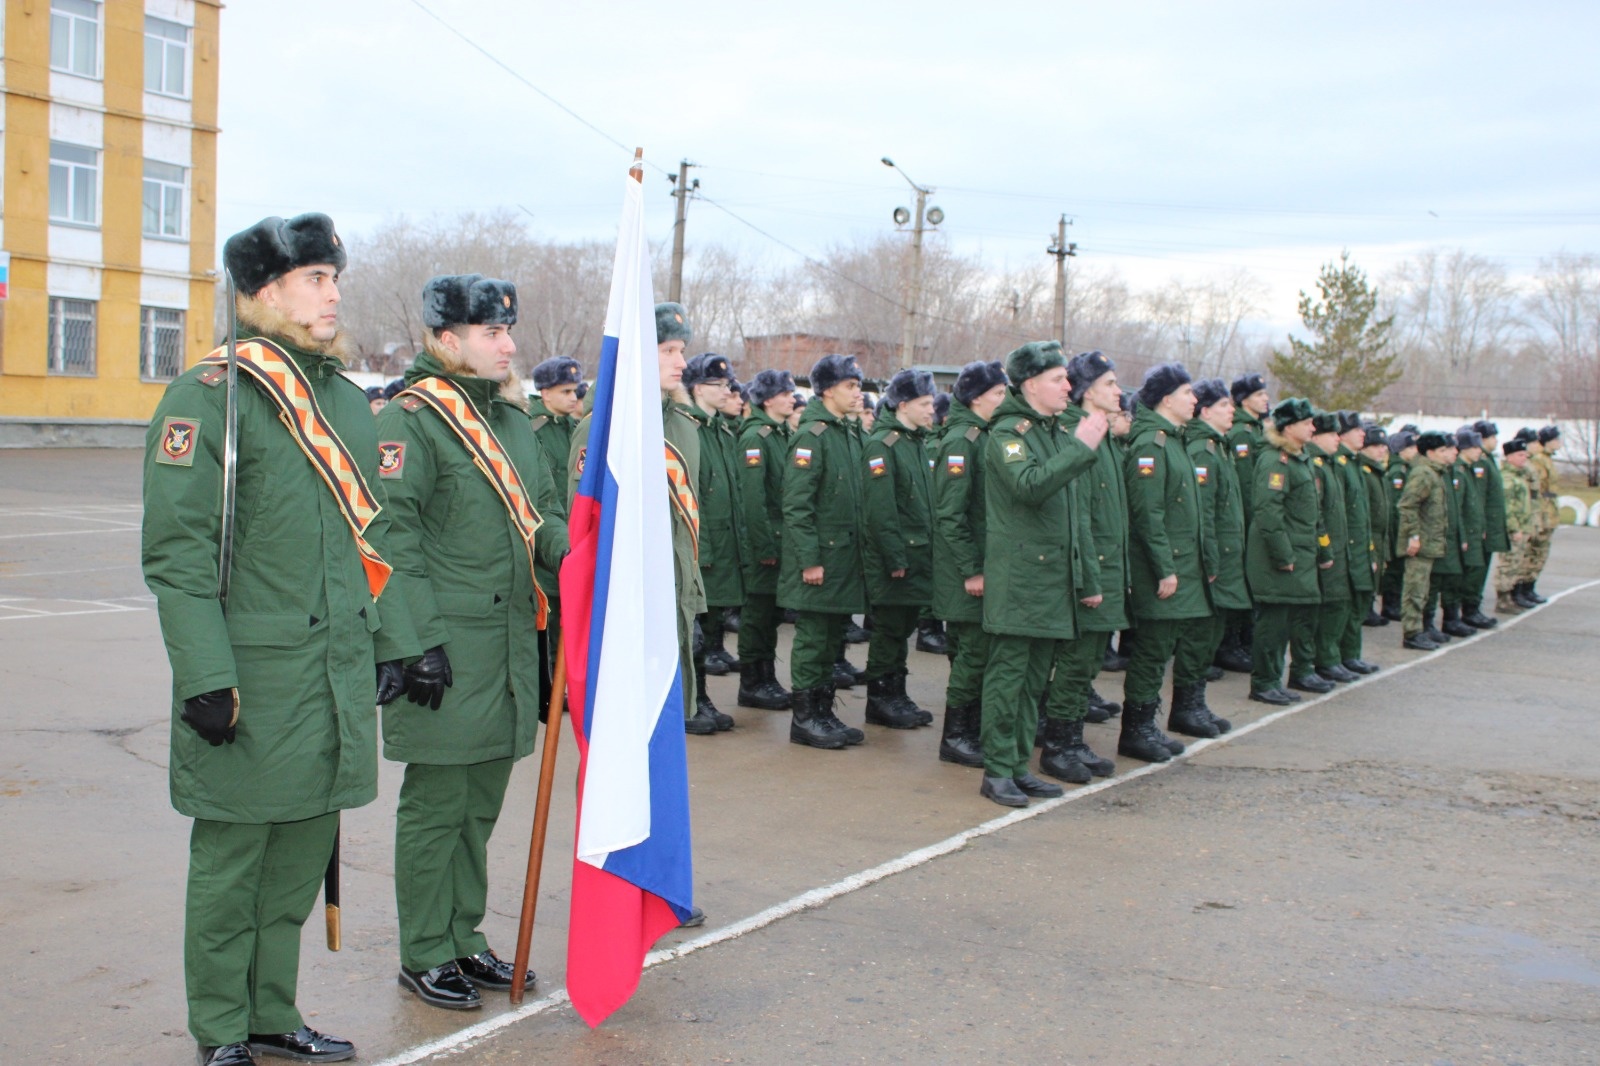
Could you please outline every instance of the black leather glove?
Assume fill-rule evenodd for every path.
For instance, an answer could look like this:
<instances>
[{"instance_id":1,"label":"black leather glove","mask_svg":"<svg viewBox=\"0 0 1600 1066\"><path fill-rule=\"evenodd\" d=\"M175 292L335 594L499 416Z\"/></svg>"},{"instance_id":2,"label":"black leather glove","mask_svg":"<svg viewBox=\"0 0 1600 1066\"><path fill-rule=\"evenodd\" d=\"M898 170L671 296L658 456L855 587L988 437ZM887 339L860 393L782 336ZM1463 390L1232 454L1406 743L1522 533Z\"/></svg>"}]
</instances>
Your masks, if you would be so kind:
<instances>
[{"instance_id":1,"label":"black leather glove","mask_svg":"<svg viewBox=\"0 0 1600 1066\"><path fill-rule=\"evenodd\" d=\"M415 662L405 667L404 676L406 696L411 702L438 710L441 705L445 688L453 684L453 676L448 659L442 647L436 647L427 651Z\"/></svg>"},{"instance_id":2,"label":"black leather glove","mask_svg":"<svg viewBox=\"0 0 1600 1066\"><path fill-rule=\"evenodd\" d=\"M381 706L388 704L400 696L405 690L405 667L400 659L377 663L376 674L376 703Z\"/></svg>"},{"instance_id":3,"label":"black leather glove","mask_svg":"<svg viewBox=\"0 0 1600 1066\"><path fill-rule=\"evenodd\" d=\"M213 747L235 742L238 705L236 690L231 688L217 690L186 699L179 717Z\"/></svg>"}]
</instances>

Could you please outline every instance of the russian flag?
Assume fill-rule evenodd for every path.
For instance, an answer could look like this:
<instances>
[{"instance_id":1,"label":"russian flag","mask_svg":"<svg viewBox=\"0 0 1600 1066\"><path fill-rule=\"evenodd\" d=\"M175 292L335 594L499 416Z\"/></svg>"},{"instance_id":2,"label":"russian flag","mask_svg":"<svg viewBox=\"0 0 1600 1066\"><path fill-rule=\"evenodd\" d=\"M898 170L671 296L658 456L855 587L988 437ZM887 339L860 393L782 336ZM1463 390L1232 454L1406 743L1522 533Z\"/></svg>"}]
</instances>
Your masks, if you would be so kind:
<instances>
[{"instance_id":1,"label":"russian flag","mask_svg":"<svg viewBox=\"0 0 1600 1066\"><path fill-rule=\"evenodd\" d=\"M692 856L673 550L650 268L643 221L643 185L630 173L626 189L586 454L569 519L571 550L559 573L569 706L580 757L577 825L567 961L567 990L576 1011L595 1027L630 998L640 979L644 957L656 940L688 917L692 906Z\"/></svg>"}]
</instances>

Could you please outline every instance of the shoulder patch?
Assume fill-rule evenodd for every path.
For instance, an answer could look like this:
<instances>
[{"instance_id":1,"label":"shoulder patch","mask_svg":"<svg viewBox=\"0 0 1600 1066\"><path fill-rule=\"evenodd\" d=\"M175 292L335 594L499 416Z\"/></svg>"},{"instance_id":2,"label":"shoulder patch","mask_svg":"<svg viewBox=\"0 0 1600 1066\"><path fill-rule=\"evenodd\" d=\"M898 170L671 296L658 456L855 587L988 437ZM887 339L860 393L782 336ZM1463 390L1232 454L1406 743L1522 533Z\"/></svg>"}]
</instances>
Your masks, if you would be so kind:
<instances>
[{"instance_id":1,"label":"shoulder patch","mask_svg":"<svg viewBox=\"0 0 1600 1066\"><path fill-rule=\"evenodd\" d=\"M1215 454L1216 450L1216 445L1214 440L1208 439L1205 442L1205 448L1208 453Z\"/></svg>"},{"instance_id":2,"label":"shoulder patch","mask_svg":"<svg viewBox=\"0 0 1600 1066\"><path fill-rule=\"evenodd\" d=\"M1147 457L1141 456L1136 459L1138 475L1142 477L1154 476L1155 472L1155 458L1152 456Z\"/></svg>"},{"instance_id":3,"label":"shoulder patch","mask_svg":"<svg viewBox=\"0 0 1600 1066\"><path fill-rule=\"evenodd\" d=\"M1234 449L1237 458L1248 458L1251 451L1251 445L1247 442L1242 441L1235 444Z\"/></svg>"},{"instance_id":4,"label":"shoulder patch","mask_svg":"<svg viewBox=\"0 0 1600 1066\"><path fill-rule=\"evenodd\" d=\"M1268 488L1273 490L1282 491L1284 488L1285 480L1284 473L1277 471L1269 472L1268 479Z\"/></svg>"},{"instance_id":5,"label":"shoulder patch","mask_svg":"<svg viewBox=\"0 0 1600 1066\"><path fill-rule=\"evenodd\" d=\"M546 426L551 421L548 415L540 415L532 419L531 423L531 427L534 432L537 432Z\"/></svg>"},{"instance_id":6,"label":"shoulder patch","mask_svg":"<svg viewBox=\"0 0 1600 1066\"><path fill-rule=\"evenodd\" d=\"M1209 475L1209 471L1208 467L1202 466L1198 466L1194 468L1198 484L1203 487L1208 483Z\"/></svg>"},{"instance_id":7,"label":"shoulder patch","mask_svg":"<svg viewBox=\"0 0 1600 1066\"><path fill-rule=\"evenodd\" d=\"M1012 427L1012 431L1018 435L1025 435L1032 426L1032 422L1028 419L1024 418L1017 421L1017 423Z\"/></svg>"},{"instance_id":8,"label":"shoulder patch","mask_svg":"<svg viewBox=\"0 0 1600 1066\"><path fill-rule=\"evenodd\" d=\"M964 474L966 459L964 455L954 454L948 454L946 457L946 471L949 476L960 476Z\"/></svg>"},{"instance_id":9,"label":"shoulder patch","mask_svg":"<svg viewBox=\"0 0 1600 1066\"><path fill-rule=\"evenodd\" d=\"M762 463L762 450L758 447L744 449L745 465L748 467L759 467Z\"/></svg>"},{"instance_id":10,"label":"shoulder patch","mask_svg":"<svg viewBox=\"0 0 1600 1066\"><path fill-rule=\"evenodd\" d=\"M586 460L587 446L585 445L579 448L575 457L575 471L581 477L584 472Z\"/></svg>"},{"instance_id":11,"label":"shoulder patch","mask_svg":"<svg viewBox=\"0 0 1600 1066\"><path fill-rule=\"evenodd\" d=\"M805 447L797 447L794 452L793 465L798 468L807 468L811 465L812 455L812 449Z\"/></svg>"},{"instance_id":12,"label":"shoulder patch","mask_svg":"<svg viewBox=\"0 0 1600 1066\"><path fill-rule=\"evenodd\" d=\"M868 459L868 466L870 474L874 478L884 476L887 472L885 460L882 456L875 456Z\"/></svg>"},{"instance_id":13,"label":"shoulder patch","mask_svg":"<svg viewBox=\"0 0 1600 1066\"><path fill-rule=\"evenodd\" d=\"M896 430L885 435L884 440L885 446L891 448L897 444L901 437L900 431Z\"/></svg>"},{"instance_id":14,"label":"shoulder patch","mask_svg":"<svg viewBox=\"0 0 1600 1066\"><path fill-rule=\"evenodd\" d=\"M164 421L160 440L155 457L156 462L175 466L192 467L200 428L200 419L168 416Z\"/></svg>"},{"instance_id":15,"label":"shoulder patch","mask_svg":"<svg viewBox=\"0 0 1600 1066\"><path fill-rule=\"evenodd\" d=\"M769 437L773 431L773 426L764 424L757 429L758 436L765 438Z\"/></svg>"},{"instance_id":16,"label":"shoulder patch","mask_svg":"<svg viewBox=\"0 0 1600 1066\"><path fill-rule=\"evenodd\" d=\"M211 367L200 374L197 380L202 384L213 387L223 383L226 379L226 364Z\"/></svg>"},{"instance_id":17,"label":"shoulder patch","mask_svg":"<svg viewBox=\"0 0 1600 1066\"><path fill-rule=\"evenodd\" d=\"M972 443L977 441L982 432L981 427L975 426L970 426L964 433L965 439Z\"/></svg>"},{"instance_id":18,"label":"shoulder patch","mask_svg":"<svg viewBox=\"0 0 1600 1066\"><path fill-rule=\"evenodd\" d=\"M1026 460L1026 454L1023 442L1019 441L1008 441L1003 444L1003 458L1006 463L1021 462Z\"/></svg>"},{"instance_id":19,"label":"shoulder patch","mask_svg":"<svg viewBox=\"0 0 1600 1066\"><path fill-rule=\"evenodd\" d=\"M819 420L810 423L810 432L815 436L820 437L828 429L828 423Z\"/></svg>"},{"instance_id":20,"label":"shoulder patch","mask_svg":"<svg viewBox=\"0 0 1600 1066\"><path fill-rule=\"evenodd\" d=\"M1165 430L1157 430L1154 435L1154 442L1157 447L1165 447L1167 440L1167 435Z\"/></svg>"},{"instance_id":21,"label":"shoulder patch","mask_svg":"<svg viewBox=\"0 0 1600 1066\"><path fill-rule=\"evenodd\" d=\"M380 441L378 446L379 450L379 459L378 466L380 479L398 480L402 478L405 454L406 443L397 441Z\"/></svg>"}]
</instances>

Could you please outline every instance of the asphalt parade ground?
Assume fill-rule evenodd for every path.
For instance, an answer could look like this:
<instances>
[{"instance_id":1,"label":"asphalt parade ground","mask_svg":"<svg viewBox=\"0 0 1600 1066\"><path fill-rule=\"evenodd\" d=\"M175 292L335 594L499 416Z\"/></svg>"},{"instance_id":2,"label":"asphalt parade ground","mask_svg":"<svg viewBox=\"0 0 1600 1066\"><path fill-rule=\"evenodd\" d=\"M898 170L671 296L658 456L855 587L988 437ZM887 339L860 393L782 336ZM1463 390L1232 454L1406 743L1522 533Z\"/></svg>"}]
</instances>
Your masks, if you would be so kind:
<instances>
[{"instance_id":1,"label":"asphalt parade ground","mask_svg":"<svg viewBox=\"0 0 1600 1066\"><path fill-rule=\"evenodd\" d=\"M739 727L715 738L688 738L698 898L708 923L664 938L632 1001L595 1032L573 1014L563 994L575 749L564 734L532 959L539 982L516 1012L495 992L476 1014L429 1009L399 989L391 851L400 765L381 762L378 801L344 816L344 950L326 951L319 907L305 929L300 1003L310 1025L355 1040L365 1063L555 1064L1027 1062L1149 1064L1591 1064L1600 1059L1600 696L1600 531L1563 527L1540 587L1554 602L1439 653L1402 652L1397 626L1367 631L1367 654L1384 672L1283 713L1246 701L1247 679L1232 674L1207 694L1235 731L1159 768L1119 758L1116 777L1013 814L977 796L978 772L937 761L937 728L900 732L871 727L863 747L828 753L787 743L787 714L735 708L736 678L711 678L711 694ZM195 1053L185 1027L181 942L188 824L167 802L170 670L138 561L140 455L131 451L0 451L0 1052L0 1063L184 1065ZM538 757L520 763L491 850L490 943L508 959L514 947ZM942 712L943 659L913 652L910 692L925 708ZM1096 751L1114 753L1116 723L1086 728ZM859 726L865 694L846 693L840 717ZM1120 699L1120 675L1104 675L1099 690Z\"/></svg>"}]
</instances>

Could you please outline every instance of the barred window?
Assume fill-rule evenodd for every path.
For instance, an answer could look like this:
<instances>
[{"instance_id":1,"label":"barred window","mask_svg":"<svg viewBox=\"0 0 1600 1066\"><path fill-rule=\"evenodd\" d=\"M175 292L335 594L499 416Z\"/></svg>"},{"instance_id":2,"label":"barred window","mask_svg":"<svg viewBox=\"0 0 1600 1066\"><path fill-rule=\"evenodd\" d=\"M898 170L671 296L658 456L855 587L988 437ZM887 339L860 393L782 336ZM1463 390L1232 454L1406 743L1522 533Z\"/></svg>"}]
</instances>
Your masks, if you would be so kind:
<instances>
[{"instance_id":1,"label":"barred window","mask_svg":"<svg viewBox=\"0 0 1600 1066\"><path fill-rule=\"evenodd\" d=\"M49 299L48 336L48 369L51 373L93 376L95 372L96 310L98 304L94 301L53 297Z\"/></svg>"},{"instance_id":2,"label":"barred window","mask_svg":"<svg viewBox=\"0 0 1600 1066\"><path fill-rule=\"evenodd\" d=\"M101 12L101 4L95 0L51 0L50 64L53 69L89 78L99 78L99 47Z\"/></svg>"},{"instance_id":3,"label":"barred window","mask_svg":"<svg viewBox=\"0 0 1600 1066\"><path fill-rule=\"evenodd\" d=\"M184 237L184 206L186 198L186 167L145 159L144 164L143 193L143 233L147 236L179 238Z\"/></svg>"},{"instance_id":4,"label":"barred window","mask_svg":"<svg viewBox=\"0 0 1600 1066\"><path fill-rule=\"evenodd\" d=\"M50 146L49 189L49 214L51 220L91 225L98 224L99 149L51 140Z\"/></svg>"},{"instance_id":5,"label":"barred window","mask_svg":"<svg viewBox=\"0 0 1600 1066\"><path fill-rule=\"evenodd\" d=\"M141 308L141 373L144 378L152 380L170 380L182 372L185 313L181 310L145 306Z\"/></svg>"},{"instance_id":6,"label":"barred window","mask_svg":"<svg viewBox=\"0 0 1600 1066\"><path fill-rule=\"evenodd\" d=\"M189 26L150 16L145 17L145 87L147 91L177 97L186 97L188 55L189 51Z\"/></svg>"}]
</instances>

